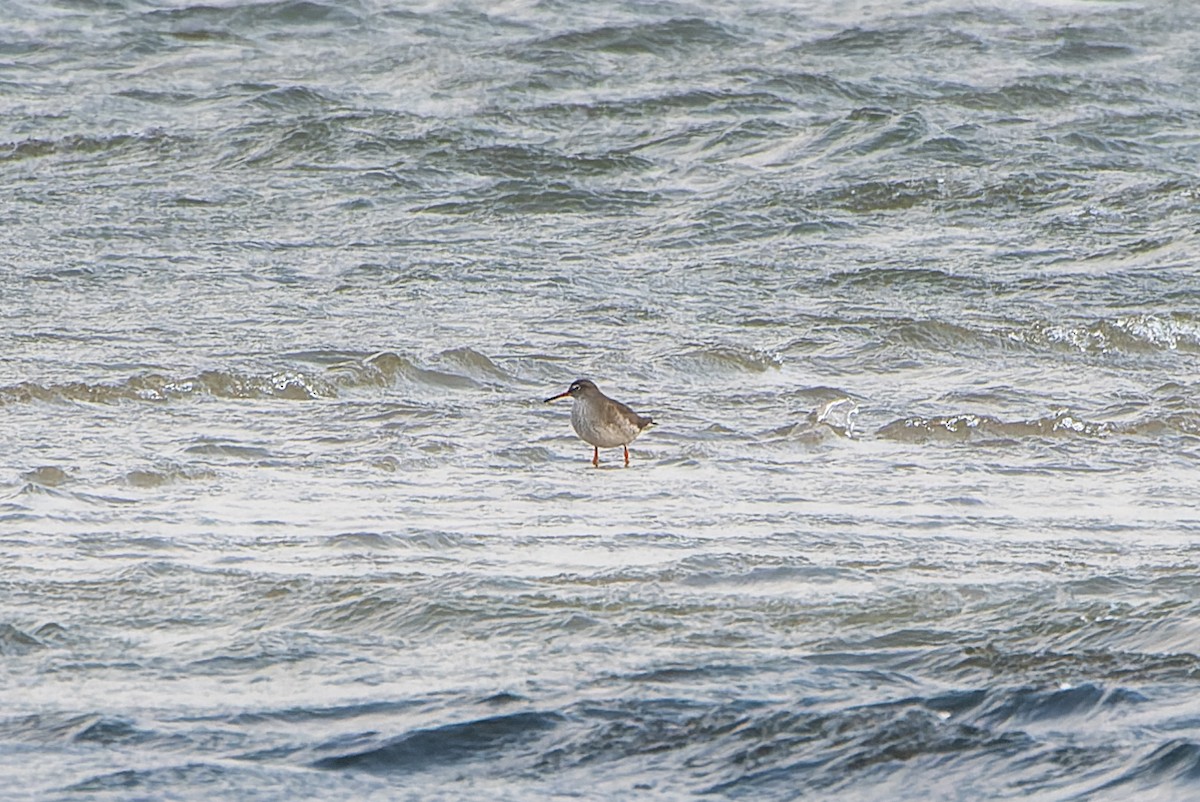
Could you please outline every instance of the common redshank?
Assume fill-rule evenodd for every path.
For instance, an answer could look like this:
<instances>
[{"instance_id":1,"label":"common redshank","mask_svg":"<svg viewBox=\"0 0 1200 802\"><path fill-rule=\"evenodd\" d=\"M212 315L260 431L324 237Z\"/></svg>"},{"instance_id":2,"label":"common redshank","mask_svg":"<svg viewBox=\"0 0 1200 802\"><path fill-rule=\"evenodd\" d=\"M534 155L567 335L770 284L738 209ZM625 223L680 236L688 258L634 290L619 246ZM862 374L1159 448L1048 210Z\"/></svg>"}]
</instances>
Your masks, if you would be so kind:
<instances>
[{"instance_id":1,"label":"common redshank","mask_svg":"<svg viewBox=\"0 0 1200 802\"><path fill-rule=\"evenodd\" d=\"M627 445L655 423L652 419L637 414L627 406L604 395L593 382L587 379L576 379L565 392L547 399L546 404L568 396L573 399L571 418L572 427L579 437L594 447L592 465L599 467L599 448L623 447L626 467L630 461Z\"/></svg>"}]
</instances>

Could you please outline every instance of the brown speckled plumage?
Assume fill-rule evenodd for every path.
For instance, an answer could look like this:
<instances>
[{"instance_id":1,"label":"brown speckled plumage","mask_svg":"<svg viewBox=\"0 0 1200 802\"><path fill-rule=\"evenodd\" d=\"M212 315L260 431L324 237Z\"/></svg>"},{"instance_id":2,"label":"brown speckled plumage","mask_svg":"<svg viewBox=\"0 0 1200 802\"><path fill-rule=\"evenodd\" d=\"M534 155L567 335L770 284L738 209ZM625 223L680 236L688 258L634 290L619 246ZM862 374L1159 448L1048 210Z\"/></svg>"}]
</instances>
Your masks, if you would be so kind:
<instances>
[{"instance_id":1,"label":"brown speckled plumage","mask_svg":"<svg viewBox=\"0 0 1200 802\"><path fill-rule=\"evenodd\" d=\"M623 447L626 466L629 462L628 445L655 422L651 418L636 413L626 405L604 395L593 382L587 379L577 379L565 392L547 399L547 403L566 397L573 398L571 419L572 427L580 438L594 447L593 464L599 465L599 448Z\"/></svg>"}]
</instances>

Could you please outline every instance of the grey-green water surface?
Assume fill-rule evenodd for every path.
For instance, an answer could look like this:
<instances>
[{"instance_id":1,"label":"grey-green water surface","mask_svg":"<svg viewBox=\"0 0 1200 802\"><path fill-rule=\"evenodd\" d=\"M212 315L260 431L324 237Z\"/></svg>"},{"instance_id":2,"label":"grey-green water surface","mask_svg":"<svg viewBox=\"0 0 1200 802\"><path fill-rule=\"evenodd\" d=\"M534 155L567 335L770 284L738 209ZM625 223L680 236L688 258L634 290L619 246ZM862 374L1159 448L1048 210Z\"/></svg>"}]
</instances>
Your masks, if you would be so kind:
<instances>
[{"instance_id":1,"label":"grey-green water surface","mask_svg":"<svg viewBox=\"0 0 1200 802\"><path fill-rule=\"evenodd\" d=\"M986 799L1185 799L1200 794L1200 212L1199 7L1189 2L426 2L63 0L0 3L0 181L0 797L18 799ZM540 403L582 375L660 424L633 445L631 468L610 450L595 470L563 407Z\"/></svg>"}]
</instances>

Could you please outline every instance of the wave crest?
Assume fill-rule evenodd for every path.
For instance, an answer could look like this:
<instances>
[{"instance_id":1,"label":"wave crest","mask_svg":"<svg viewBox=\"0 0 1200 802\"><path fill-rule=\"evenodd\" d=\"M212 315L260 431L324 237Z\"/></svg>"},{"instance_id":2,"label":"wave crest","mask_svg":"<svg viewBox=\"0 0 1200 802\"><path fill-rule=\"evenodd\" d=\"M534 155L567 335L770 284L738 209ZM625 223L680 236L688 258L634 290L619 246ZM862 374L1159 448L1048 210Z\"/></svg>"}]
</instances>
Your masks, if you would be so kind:
<instances>
[{"instance_id":1,"label":"wave crest","mask_svg":"<svg viewBox=\"0 0 1200 802\"><path fill-rule=\"evenodd\" d=\"M1088 421L1063 411L1052 415L1032 420L1007 422L991 416L966 413L946 416L924 417L914 416L891 422L877 431L878 436L898 441L919 443L941 441L958 442L977 440L1024 440L1032 438L1061 438L1068 437L1101 438L1132 431L1135 427L1124 424Z\"/></svg>"}]
</instances>

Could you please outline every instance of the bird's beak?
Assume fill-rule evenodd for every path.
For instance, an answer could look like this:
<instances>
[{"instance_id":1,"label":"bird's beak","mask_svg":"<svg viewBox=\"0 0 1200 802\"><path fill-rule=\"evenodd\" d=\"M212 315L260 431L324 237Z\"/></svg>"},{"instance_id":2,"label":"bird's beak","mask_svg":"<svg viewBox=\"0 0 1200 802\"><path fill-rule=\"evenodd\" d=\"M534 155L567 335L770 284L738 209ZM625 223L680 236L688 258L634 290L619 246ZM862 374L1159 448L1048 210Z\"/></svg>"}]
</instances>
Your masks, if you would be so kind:
<instances>
[{"instance_id":1,"label":"bird's beak","mask_svg":"<svg viewBox=\"0 0 1200 802\"><path fill-rule=\"evenodd\" d=\"M549 403L560 399L566 397L570 396L569 390L558 395L545 399L545 403Z\"/></svg>"}]
</instances>

